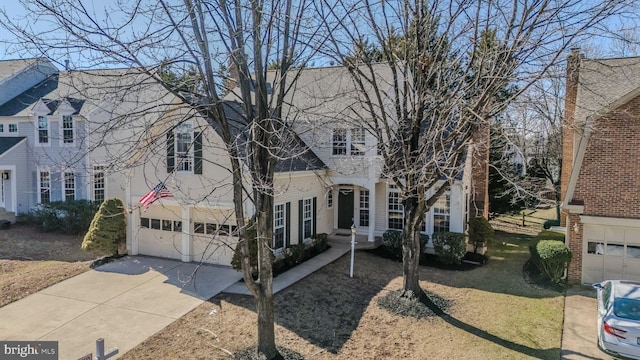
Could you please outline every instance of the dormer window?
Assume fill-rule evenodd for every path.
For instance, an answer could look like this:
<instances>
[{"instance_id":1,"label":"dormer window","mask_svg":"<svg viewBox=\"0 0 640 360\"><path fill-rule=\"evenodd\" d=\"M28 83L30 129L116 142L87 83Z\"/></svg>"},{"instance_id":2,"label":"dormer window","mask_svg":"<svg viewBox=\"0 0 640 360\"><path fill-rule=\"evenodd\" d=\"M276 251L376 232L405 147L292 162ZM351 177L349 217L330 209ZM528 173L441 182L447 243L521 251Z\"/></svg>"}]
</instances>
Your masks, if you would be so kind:
<instances>
[{"instance_id":1,"label":"dormer window","mask_svg":"<svg viewBox=\"0 0 640 360\"><path fill-rule=\"evenodd\" d=\"M49 144L49 121L47 116L38 116L37 125L38 144Z\"/></svg>"}]
</instances>

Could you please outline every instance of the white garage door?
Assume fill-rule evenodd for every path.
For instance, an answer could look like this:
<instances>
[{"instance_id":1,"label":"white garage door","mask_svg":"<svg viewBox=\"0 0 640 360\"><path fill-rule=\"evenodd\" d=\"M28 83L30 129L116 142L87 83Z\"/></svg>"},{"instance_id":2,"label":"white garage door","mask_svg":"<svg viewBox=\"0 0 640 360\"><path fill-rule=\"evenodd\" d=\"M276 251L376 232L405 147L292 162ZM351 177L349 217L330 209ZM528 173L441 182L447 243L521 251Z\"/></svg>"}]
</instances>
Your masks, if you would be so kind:
<instances>
[{"instance_id":1,"label":"white garage door","mask_svg":"<svg viewBox=\"0 0 640 360\"><path fill-rule=\"evenodd\" d=\"M585 224L583 240L584 241L583 252L582 277L583 283L596 283L605 280L614 279L635 280L640 281L640 229L634 228Z\"/></svg>"}]
</instances>

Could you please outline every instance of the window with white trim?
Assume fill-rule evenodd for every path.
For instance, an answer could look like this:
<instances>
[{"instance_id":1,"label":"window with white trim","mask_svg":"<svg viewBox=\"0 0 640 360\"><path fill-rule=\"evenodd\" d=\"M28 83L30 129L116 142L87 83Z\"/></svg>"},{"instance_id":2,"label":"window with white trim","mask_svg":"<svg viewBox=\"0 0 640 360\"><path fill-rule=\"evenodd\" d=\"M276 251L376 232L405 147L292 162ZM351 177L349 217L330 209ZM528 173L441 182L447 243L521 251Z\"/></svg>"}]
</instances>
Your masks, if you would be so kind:
<instances>
[{"instance_id":1,"label":"window with white trim","mask_svg":"<svg viewBox=\"0 0 640 360\"><path fill-rule=\"evenodd\" d=\"M47 116L38 116L37 122L38 138L38 143L41 144L49 144L49 121Z\"/></svg>"},{"instance_id":2,"label":"window with white trim","mask_svg":"<svg viewBox=\"0 0 640 360\"><path fill-rule=\"evenodd\" d=\"M102 203L105 199L105 179L104 166L94 166L93 170L93 200Z\"/></svg>"},{"instance_id":3,"label":"window with white trim","mask_svg":"<svg viewBox=\"0 0 640 360\"><path fill-rule=\"evenodd\" d=\"M436 202L433 207L433 220L434 218L433 229L434 233L439 232L446 232L450 231L450 194L447 193L440 196Z\"/></svg>"},{"instance_id":4,"label":"window with white trim","mask_svg":"<svg viewBox=\"0 0 640 360\"><path fill-rule=\"evenodd\" d=\"M328 208L332 208L333 206L333 191L330 189L327 194L327 206Z\"/></svg>"},{"instance_id":5,"label":"window with white trim","mask_svg":"<svg viewBox=\"0 0 640 360\"><path fill-rule=\"evenodd\" d=\"M176 137L175 154L177 162L176 167L176 171L193 172L193 144L194 136L192 124L180 124L180 125L176 127L175 139Z\"/></svg>"},{"instance_id":6,"label":"window with white trim","mask_svg":"<svg viewBox=\"0 0 640 360\"><path fill-rule=\"evenodd\" d=\"M350 143L351 155L356 156L360 156L364 155L365 151L365 133L364 128L352 128L351 131Z\"/></svg>"},{"instance_id":7,"label":"window with white trim","mask_svg":"<svg viewBox=\"0 0 640 360\"><path fill-rule=\"evenodd\" d=\"M71 172L64 172L63 175L64 197L64 201L71 201L75 200L76 191L75 186L75 173Z\"/></svg>"},{"instance_id":8,"label":"window with white trim","mask_svg":"<svg viewBox=\"0 0 640 360\"><path fill-rule=\"evenodd\" d=\"M332 155L347 155L347 129L334 129L332 137Z\"/></svg>"},{"instance_id":9,"label":"window with white trim","mask_svg":"<svg viewBox=\"0 0 640 360\"><path fill-rule=\"evenodd\" d=\"M313 220L313 199L303 199L303 239L307 240L311 238L312 234Z\"/></svg>"},{"instance_id":10,"label":"window with white trim","mask_svg":"<svg viewBox=\"0 0 640 360\"><path fill-rule=\"evenodd\" d=\"M50 173L47 171L39 171L38 177L39 183L39 202L43 204L51 202L50 193L51 193L50 188L51 184L50 179Z\"/></svg>"},{"instance_id":11,"label":"window with white trim","mask_svg":"<svg viewBox=\"0 0 640 360\"><path fill-rule=\"evenodd\" d=\"M364 155L366 150L365 145L365 129L360 127L358 128L350 128L352 129L338 128L333 130L332 141L332 155L343 155L360 156Z\"/></svg>"},{"instance_id":12,"label":"window with white trim","mask_svg":"<svg viewBox=\"0 0 640 360\"><path fill-rule=\"evenodd\" d=\"M74 126L73 119L71 115L64 115L63 114L61 123L62 127L62 138L63 144L73 144L74 142Z\"/></svg>"},{"instance_id":13,"label":"window with white trim","mask_svg":"<svg viewBox=\"0 0 640 360\"><path fill-rule=\"evenodd\" d=\"M4 124L1 124L0 122L0 132L4 132Z\"/></svg>"},{"instance_id":14,"label":"window with white trim","mask_svg":"<svg viewBox=\"0 0 640 360\"><path fill-rule=\"evenodd\" d=\"M274 224L273 237L274 235L273 244L273 248L274 252L279 252L284 248L285 244L285 225L285 204L276 204L274 207Z\"/></svg>"},{"instance_id":15,"label":"window with white trim","mask_svg":"<svg viewBox=\"0 0 640 360\"><path fill-rule=\"evenodd\" d=\"M395 185L391 184L390 183L388 191L388 228L396 230L402 230L404 222L404 211L402 203L400 197L399 191Z\"/></svg>"},{"instance_id":16,"label":"window with white trim","mask_svg":"<svg viewBox=\"0 0 640 360\"><path fill-rule=\"evenodd\" d=\"M12 123L8 124L8 132L11 133L17 133L18 131L18 124L16 123Z\"/></svg>"},{"instance_id":17,"label":"window with white trim","mask_svg":"<svg viewBox=\"0 0 640 360\"><path fill-rule=\"evenodd\" d=\"M360 226L365 227L369 226L369 190L360 190L359 195L359 203L360 207L359 212L359 222Z\"/></svg>"}]
</instances>

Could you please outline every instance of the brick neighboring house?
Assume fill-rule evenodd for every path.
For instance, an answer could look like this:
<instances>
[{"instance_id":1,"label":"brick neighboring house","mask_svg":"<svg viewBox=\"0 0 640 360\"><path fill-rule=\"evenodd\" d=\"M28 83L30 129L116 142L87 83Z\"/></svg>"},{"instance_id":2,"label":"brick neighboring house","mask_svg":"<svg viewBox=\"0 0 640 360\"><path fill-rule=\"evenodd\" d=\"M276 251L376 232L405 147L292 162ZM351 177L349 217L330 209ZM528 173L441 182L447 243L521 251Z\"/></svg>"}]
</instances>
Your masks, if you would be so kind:
<instances>
[{"instance_id":1,"label":"brick neighboring house","mask_svg":"<svg viewBox=\"0 0 640 360\"><path fill-rule=\"evenodd\" d=\"M607 279L619 279L640 280L640 176L640 70L640 57L630 58L586 59L575 48L568 59L565 110L565 124L563 134L563 157L562 172L563 222L567 229L566 241L574 255L568 271L569 282L594 283Z\"/></svg>"}]
</instances>

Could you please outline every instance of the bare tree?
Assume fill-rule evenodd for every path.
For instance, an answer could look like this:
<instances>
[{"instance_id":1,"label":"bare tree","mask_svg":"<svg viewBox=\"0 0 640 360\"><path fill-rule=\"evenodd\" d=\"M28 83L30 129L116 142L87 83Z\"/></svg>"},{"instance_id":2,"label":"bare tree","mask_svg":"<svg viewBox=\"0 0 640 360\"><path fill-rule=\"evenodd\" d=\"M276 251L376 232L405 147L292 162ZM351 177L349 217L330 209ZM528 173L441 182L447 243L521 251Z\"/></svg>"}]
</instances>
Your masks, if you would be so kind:
<instances>
[{"instance_id":1,"label":"bare tree","mask_svg":"<svg viewBox=\"0 0 640 360\"><path fill-rule=\"evenodd\" d=\"M25 22L15 21L3 12L5 26L15 34L20 43L61 64L64 58L71 59L71 66L77 69L122 66L141 76L142 81L159 85L172 96L165 101L167 106L176 99L186 108L183 120L195 116L203 117L221 136L230 163L228 183L233 191L233 210L238 230L244 280L256 300L258 317L258 350L270 359L280 357L275 345L272 288L273 191L274 171L277 162L286 156L283 143L288 131L282 118L282 103L296 77L291 65L303 63L313 54L312 44L318 33L312 17L308 16L309 4L305 1L282 0L266 1L203 1L199 0L122 2L99 9L72 0L38 0L22 2L29 14ZM245 210L247 200L254 205L258 247L258 277L253 279L245 230L247 218L253 215ZM129 142L140 141L136 149L152 151L153 145L161 144L166 133L156 134L145 128L138 139L128 138ZM242 125L231 115L223 98L223 93L239 101L241 117L246 121ZM34 32L27 24L34 20L50 23L52 31ZM137 116L162 111L155 103L145 110L138 110ZM126 126L126 120L112 121L106 127L121 130ZM267 64L276 64L270 78L271 84L267 83ZM250 186L245 188L247 178Z\"/></svg>"},{"instance_id":2,"label":"bare tree","mask_svg":"<svg viewBox=\"0 0 640 360\"><path fill-rule=\"evenodd\" d=\"M575 0L505 1L427 1L423 0L379 1L323 1L318 7L331 38L330 47L326 52L348 67L352 79L357 86L366 115L353 116L354 121L359 121L376 137L384 164L383 174L399 187L404 211L403 244L403 289L405 297L413 299L423 294L418 282L418 264L420 252L419 232L422 227L425 213L462 170L465 156L478 156L482 159L488 159L489 121L493 115L503 110L506 104L547 72L550 65L557 61L571 43L591 30L609 16L625 8L625 2L617 0L600 2L587 5ZM486 205L484 199L471 199L482 216ZM517 85L517 90L503 96L510 85Z\"/></svg>"},{"instance_id":3,"label":"bare tree","mask_svg":"<svg viewBox=\"0 0 640 360\"><path fill-rule=\"evenodd\" d=\"M506 179L511 185L512 197L517 200L525 198L535 198L538 202L552 205L557 208L559 219L561 169L562 165L562 138L564 111L564 69L558 65L553 65L545 76L534 83L522 93L510 104L504 120L505 131L503 135L512 148L516 150L519 155L523 168L522 173L515 177L504 174Z\"/></svg>"}]
</instances>

